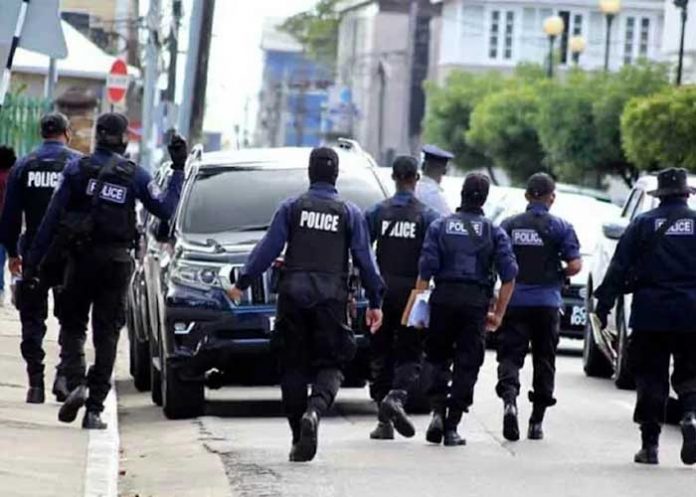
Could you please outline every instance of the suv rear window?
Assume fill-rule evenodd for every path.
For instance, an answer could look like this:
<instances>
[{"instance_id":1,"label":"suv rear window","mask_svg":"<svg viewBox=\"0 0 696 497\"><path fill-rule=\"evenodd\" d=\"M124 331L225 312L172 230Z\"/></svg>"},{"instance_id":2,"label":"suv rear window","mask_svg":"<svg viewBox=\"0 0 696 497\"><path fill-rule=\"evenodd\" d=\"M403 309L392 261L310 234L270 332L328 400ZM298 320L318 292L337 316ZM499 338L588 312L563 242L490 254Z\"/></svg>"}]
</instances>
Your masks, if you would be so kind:
<instances>
[{"instance_id":1,"label":"suv rear window","mask_svg":"<svg viewBox=\"0 0 696 497\"><path fill-rule=\"evenodd\" d=\"M284 199L304 193L308 186L307 168L296 169L265 167L261 168L241 165L235 168L223 167L206 169L200 172L191 189L183 209L182 229L185 233L196 234L209 234L233 231L246 231L266 229L274 213ZM385 196L374 174L370 169L347 168L341 170L337 187L342 198L353 202L364 210L383 200Z\"/></svg>"}]
</instances>

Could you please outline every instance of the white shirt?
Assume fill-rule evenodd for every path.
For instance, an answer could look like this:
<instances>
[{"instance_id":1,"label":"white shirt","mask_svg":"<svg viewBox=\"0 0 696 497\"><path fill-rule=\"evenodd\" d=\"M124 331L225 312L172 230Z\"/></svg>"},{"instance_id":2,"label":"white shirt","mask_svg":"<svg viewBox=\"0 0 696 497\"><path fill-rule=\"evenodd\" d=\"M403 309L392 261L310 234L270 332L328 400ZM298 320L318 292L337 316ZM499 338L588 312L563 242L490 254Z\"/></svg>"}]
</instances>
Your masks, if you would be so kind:
<instances>
[{"instance_id":1,"label":"white shirt","mask_svg":"<svg viewBox=\"0 0 696 497\"><path fill-rule=\"evenodd\" d=\"M450 215L452 211L449 206L444 195L443 190L437 182L428 176L422 176L416 187L416 196L421 202L435 210L444 216Z\"/></svg>"}]
</instances>

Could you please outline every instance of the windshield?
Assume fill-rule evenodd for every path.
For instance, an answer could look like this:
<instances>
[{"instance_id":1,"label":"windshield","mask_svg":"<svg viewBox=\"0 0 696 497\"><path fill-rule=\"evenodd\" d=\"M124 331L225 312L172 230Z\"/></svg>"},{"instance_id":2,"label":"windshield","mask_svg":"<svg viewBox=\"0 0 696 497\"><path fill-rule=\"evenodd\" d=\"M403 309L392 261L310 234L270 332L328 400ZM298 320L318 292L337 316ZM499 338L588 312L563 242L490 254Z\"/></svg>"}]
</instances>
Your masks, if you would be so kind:
<instances>
[{"instance_id":1,"label":"windshield","mask_svg":"<svg viewBox=\"0 0 696 497\"><path fill-rule=\"evenodd\" d=\"M192 187L184 206L182 228L185 233L196 234L209 234L233 231L244 231L265 230L271 221L274 213L284 199L304 193L308 187L307 168L295 169L264 167L260 168L220 168L202 170ZM364 210L372 206L385 198L380 186L372 171L366 168L347 168L341 170L337 186L342 198L353 202Z\"/></svg>"}]
</instances>

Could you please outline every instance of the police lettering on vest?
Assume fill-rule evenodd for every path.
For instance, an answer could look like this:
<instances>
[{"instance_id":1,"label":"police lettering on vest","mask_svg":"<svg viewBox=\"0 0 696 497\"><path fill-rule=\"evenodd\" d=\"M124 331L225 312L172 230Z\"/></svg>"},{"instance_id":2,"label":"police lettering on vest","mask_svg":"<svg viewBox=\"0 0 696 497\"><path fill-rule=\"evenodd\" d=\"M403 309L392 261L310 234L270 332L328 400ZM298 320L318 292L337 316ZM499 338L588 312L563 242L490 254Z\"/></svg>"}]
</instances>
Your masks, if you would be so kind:
<instances>
[{"instance_id":1,"label":"police lettering on vest","mask_svg":"<svg viewBox=\"0 0 696 497\"><path fill-rule=\"evenodd\" d=\"M512 232L512 239L513 245L532 246L543 246L544 242L543 241L536 230L530 229L513 229Z\"/></svg>"},{"instance_id":2,"label":"police lettering on vest","mask_svg":"<svg viewBox=\"0 0 696 497\"><path fill-rule=\"evenodd\" d=\"M469 232L467 229L466 225L462 220L456 219L448 219L446 227L446 234L450 235L469 236ZM482 236L482 231L483 223L476 221L471 221L471 225L473 226L475 232L477 236Z\"/></svg>"},{"instance_id":3,"label":"police lettering on vest","mask_svg":"<svg viewBox=\"0 0 696 497\"><path fill-rule=\"evenodd\" d=\"M127 188L121 185L116 185L109 183L103 183L100 194L100 198L107 201L120 204L124 204L126 202ZM97 184L97 179L92 179L88 182L87 191L87 195L92 196Z\"/></svg>"},{"instance_id":4,"label":"police lettering on vest","mask_svg":"<svg viewBox=\"0 0 696 497\"><path fill-rule=\"evenodd\" d=\"M683 218L685 219L680 219L673 223L665 233L666 236L687 236L694 235L694 219ZM664 223L667 219L655 219L655 231L658 231L659 229Z\"/></svg>"},{"instance_id":5,"label":"police lettering on vest","mask_svg":"<svg viewBox=\"0 0 696 497\"><path fill-rule=\"evenodd\" d=\"M61 174L60 172L44 171L28 171L26 186L29 188L49 188L54 189L58 185Z\"/></svg>"},{"instance_id":6,"label":"police lettering on vest","mask_svg":"<svg viewBox=\"0 0 696 497\"><path fill-rule=\"evenodd\" d=\"M302 210L300 217L300 227L329 232L338 232L339 216L334 214Z\"/></svg>"},{"instance_id":7,"label":"police lettering on vest","mask_svg":"<svg viewBox=\"0 0 696 497\"><path fill-rule=\"evenodd\" d=\"M417 224L414 222L401 221L395 222L383 220L382 223L381 235L394 238L415 239L417 235Z\"/></svg>"}]
</instances>

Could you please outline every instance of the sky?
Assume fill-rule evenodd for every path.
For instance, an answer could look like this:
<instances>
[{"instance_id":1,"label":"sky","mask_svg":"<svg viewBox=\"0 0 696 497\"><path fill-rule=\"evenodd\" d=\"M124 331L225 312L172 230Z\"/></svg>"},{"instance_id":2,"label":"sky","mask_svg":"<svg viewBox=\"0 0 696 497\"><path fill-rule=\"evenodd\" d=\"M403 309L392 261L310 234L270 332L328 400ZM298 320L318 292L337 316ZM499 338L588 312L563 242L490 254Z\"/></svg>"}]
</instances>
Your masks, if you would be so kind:
<instances>
[{"instance_id":1,"label":"sky","mask_svg":"<svg viewBox=\"0 0 696 497\"><path fill-rule=\"evenodd\" d=\"M258 94L261 80L263 59L260 45L263 22L266 17L286 17L310 8L315 4L317 0L217 0L216 4L210 62L205 127L207 131L222 131L227 138L232 138L234 124L244 125L245 105L249 100L249 124L253 127L257 104Z\"/></svg>"}]
</instances>

